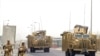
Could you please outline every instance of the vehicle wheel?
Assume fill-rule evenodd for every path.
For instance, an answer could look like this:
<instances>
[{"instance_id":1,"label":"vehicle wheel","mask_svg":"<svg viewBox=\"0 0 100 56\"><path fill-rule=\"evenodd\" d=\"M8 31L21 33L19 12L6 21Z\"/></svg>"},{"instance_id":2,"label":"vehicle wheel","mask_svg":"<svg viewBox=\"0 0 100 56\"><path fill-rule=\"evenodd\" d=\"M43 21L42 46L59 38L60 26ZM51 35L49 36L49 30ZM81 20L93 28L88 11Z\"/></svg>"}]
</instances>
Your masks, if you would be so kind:
<instances>
[{"instance_id":1,"label":"vehicle wheel","mask_svg":"<svg viewBox=\"0 0 100 56\"><path fill-rule=\"evenodd\" d=\"M74 49L70 50L70 56L75 56L75 52L72 50Z\"/></svg>"},{"instance_id":2,"label":"vehicle wheel","mask_svg":"<svg viewBox=\"0 0 100 56\"><path fill-rule=\"evenodd\" d=\"M72 56L75 56L75 52L73 50L72 52Z\"/></svg>"},{"instance_id":3,"label":"vehicle wheel","mask_svg":"<svg viewBox=\"0 0 100 56\"><path fill-rule=\"evenodd\" d=\"M70 52L68 51L65 52L65 56L75 56L75 53L71 50Z\"/></svg>"},{"instance_id":4,"label":"vehicle wheel","mask_svg":"<svg viewBox=\"0 0 100 56\"><path fill-rule=\"evenodd\" d=\"M69 51L65 51L65 56L70 56L68 52Z\"/></svg>"},{"instance_id":5,"label":"vehicle wheel","mask_svg":"<svg viewBox=\"0 0 100 56\"><path fill-rule=\"evenodd\" d=\"M85 56L91 56L86 54L85 54Z\"/></svg>"},{"instance_id":6,"label":"vehicle wheel","mask_svg":"<svg viewBox=\"0 0 100 56\"><path fill-rule=\"evenodd\" d=\"M49 50L51 49L47 48L47 52L51 51Z\"/></svg>"},{"instance_id":7,"label":"vehicle wheel","mask_svg":"<svg viewBox=\"0 0 100 56\"><path fill-rule=\"evenodd\" d=\"M44 52L49 52L49 48L44 48Z\"/></svg>"},{"instance_id":8,"label":"vehicle wheel","mask_svg":"<svg viewBox=\"0 0 100 56\"><path fill-rule=\"evenodd\" d=\"M95 51L91 51L90 53L89 51L90 56L95 56Z\"/></svg>"},{"instance_id":9,"label":"vehicle wheel","mask_svg":"<svg viewBox=\"0 0 100 56\"><path fill-rule=\"evenodd\" d=\"M90 54L86 52L84 52L84 55L86 56L90 56Z\"/></svg>"},{"instance_id":10,"label":"vehicle wheel","mask_svg":"<svg viewBox=\"0 0 100 56\"><path fill-rule=\"evenodd\" d=\"M34 47L33 46L32 51L34 54L36 49Z\"/></svg>"},{"instance_id":11,"label":"vehicle wheel","mask_svg":"<svg viewBox=\"0 0 100 56\"><path fill-rule=\"evenodd\" d=\"M30 52L32 52L32 47L30 47Z\"/></svg>"},{"instance_id":12,"label":"vehicle wheel","mask_svg":"<svg viewBox=\"0 0 100 56\"><path fill-rule=\"evenodd\" d=\"M35 52L35 48L33 47L31 47L30 50L30 52Z\"/></svg>"}]
</instances>

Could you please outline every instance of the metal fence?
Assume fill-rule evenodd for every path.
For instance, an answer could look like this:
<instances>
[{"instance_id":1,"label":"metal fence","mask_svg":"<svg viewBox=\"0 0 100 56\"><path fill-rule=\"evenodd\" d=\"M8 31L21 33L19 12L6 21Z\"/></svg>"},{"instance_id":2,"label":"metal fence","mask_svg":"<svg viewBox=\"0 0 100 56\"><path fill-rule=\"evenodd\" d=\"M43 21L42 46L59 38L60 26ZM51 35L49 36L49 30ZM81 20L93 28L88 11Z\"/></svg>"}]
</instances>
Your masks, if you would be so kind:
<instances>
[{"instance_id":1,"label":"metal fence","mask_svg":"<svg viewBox=\"0 0 100 56\"><path fill-rule=\"evenodd\" d=\"M60 38L54 38L53 40L52 47L62 47L62 39Z\"/></svg>"}]
</instances>

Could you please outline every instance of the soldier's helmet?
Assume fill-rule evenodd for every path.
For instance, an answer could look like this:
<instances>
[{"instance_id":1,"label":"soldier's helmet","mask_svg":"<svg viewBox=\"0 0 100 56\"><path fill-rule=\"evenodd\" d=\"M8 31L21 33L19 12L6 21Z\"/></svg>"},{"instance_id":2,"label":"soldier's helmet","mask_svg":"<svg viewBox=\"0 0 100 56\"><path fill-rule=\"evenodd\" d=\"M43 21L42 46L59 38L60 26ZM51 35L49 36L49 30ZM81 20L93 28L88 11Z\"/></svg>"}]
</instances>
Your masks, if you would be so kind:
<instances>
[{"instance_id":1,"label":"soldier's helmet","mask_svg":"<svg viewBox=\"0 0 100 56\"><path fill-rule=\"evenodd\" d=\"M10 40L7 40L7 44L10 44Z\"/></svg>"},{"instance_id":2,"label":"soldier's helmet","mask_svg":"<svg viewBox=\"0 0 100 56\"><path fill-rule=\"evenodd\" d=\"M23 41L22 43L23 47L25 44Z\"/></svg>"}]
</instances>

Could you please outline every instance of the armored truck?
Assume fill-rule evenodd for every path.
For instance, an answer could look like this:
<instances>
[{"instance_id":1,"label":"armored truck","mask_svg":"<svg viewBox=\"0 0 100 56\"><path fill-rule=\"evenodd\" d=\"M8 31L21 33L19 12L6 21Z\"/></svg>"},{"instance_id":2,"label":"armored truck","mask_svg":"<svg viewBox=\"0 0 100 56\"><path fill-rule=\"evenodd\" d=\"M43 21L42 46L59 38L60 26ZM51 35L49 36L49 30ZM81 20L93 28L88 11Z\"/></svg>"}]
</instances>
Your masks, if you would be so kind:
<instances>
[{"instance_id":1,"label":"armored truck","mask_svg":"<svg viewBox=\"0 0 100 56\"><path fill-rule=\"evenodd\" d=\"M40 30L35 32L34 32L30 35L27 36L28 46L29 49L30 47L30 52L35 52L37 50L44 50L44 52L49 52L50 50L50 48L52 44L52 40L51 36L46 36L46 31L44 30Z\"/></svg>"},{"instance_id":2,"label":"armored truck","mask_svg":"<svg viewBox=\"0 0 100 56\"><path fill-rule=\"evenodd\" d=\"M95 56L95 54L97 50L97 36L94 34L90 34L86 33L88 32L88 27L86 26L79 25L75 25L74 30L73 32L64 32L61 34L62 38L62 51L65 51L65 56L75 56L75 54L82 54L86 56Z\"/></svg>"}]
</instances>

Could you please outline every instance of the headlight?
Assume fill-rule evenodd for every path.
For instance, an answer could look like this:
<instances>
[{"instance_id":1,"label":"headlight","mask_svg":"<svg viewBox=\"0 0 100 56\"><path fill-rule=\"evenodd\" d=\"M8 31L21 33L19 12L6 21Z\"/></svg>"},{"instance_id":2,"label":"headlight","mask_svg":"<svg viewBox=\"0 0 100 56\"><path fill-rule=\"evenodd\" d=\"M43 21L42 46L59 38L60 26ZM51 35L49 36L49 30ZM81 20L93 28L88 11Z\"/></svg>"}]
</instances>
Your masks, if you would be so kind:
<instances>
[{"instance_id":1,"label":"headlight","mask_svg":"<svg viewBox=\"0 0 100 56\"><path fill-rule=\"evenodd\" d=\"M80 40L76 39L74 40L78 42Z\"/></svg>"}]
</instances>

